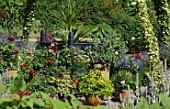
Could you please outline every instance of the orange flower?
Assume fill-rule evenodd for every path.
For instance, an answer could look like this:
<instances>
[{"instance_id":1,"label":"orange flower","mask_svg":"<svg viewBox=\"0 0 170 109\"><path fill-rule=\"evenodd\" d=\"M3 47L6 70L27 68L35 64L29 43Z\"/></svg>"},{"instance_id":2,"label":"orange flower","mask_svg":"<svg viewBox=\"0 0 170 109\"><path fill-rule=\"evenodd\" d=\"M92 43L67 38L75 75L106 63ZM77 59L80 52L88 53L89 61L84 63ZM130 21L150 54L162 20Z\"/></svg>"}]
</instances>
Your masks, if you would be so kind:
<instances>
[{"instance_id":1,"label":"orange flower","mask_svg":"<svg viewBox=\"0 0 170 109\"><path fill-rule=\"evenodd\" d=\"M80 81L77 79L74 80L75 83L79 83Z\"/></svg>"},{"instance_id":2,"label":"orange flower","mask_svg":"<svg viewBox=\"0 0 170 109\"><path fill-rule=\"evenodd\" d=\"M83 42L88 42L87 38L86 40L83 40Z\"/></svg>"}]
</instances>

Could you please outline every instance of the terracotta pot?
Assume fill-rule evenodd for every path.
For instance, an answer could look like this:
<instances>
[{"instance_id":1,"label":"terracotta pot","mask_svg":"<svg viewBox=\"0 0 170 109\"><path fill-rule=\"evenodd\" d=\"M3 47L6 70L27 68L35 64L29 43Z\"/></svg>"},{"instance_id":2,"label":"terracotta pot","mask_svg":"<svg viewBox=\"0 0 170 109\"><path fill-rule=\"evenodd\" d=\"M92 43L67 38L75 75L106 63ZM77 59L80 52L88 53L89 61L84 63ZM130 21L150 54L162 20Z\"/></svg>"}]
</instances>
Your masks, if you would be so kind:
<instances>
[{"instance_id":1,"label":"terracotta pot","mask_svg":"<svg viewBox=\"0 0 170 109\"><path fill-rule=\"evenodd\" d=\"M120 93L120 100L123 101L124 101L125 97L125 90L121 90Z\"/></svg>"},{"instance_id":2,"label":"terracotta pot","mask_svg":"<svg viewBox=\"0 0 170 109\"><path fill-rule=\"evenodd\" d=\"M18 70L19 69L6 69L6 71L8 75L8 77L13 77L14 78L18 76L18 72L17 74Z\"/></svg>"},{"instance_id":3,"label":"terracotta pot","mask_svg":"<svg viewBox=\"0 0 170 109\"><path fill-rule=\"evenodd\" d=\"M94 106L101 105L102 103L97 100L96 95L87 95L86 97L86 101L87 105Z\"/></svg>"},{"instance_id":4,"label":"terracotta pot","mask_svg":"<svg viewBox=\"0 0 170 109\"><path fill-rule=\"evenodd\" d=\"M2 62L4 61L0 59L0 64L4 63Z\"/></svg>"},{"instance_id":5,"label":"terracotta pot","mask_svg":"<svg viewBox=\"0 0 170 109\"><path fill-rule=\"evenodd\" d=\"M110 76L110 69L108 65L104 63L100 64L99 62L99 64L97 63L93 65L93 69L96 70L100 70L103 75L109 80Z\"/></svg>"}]
</instances>

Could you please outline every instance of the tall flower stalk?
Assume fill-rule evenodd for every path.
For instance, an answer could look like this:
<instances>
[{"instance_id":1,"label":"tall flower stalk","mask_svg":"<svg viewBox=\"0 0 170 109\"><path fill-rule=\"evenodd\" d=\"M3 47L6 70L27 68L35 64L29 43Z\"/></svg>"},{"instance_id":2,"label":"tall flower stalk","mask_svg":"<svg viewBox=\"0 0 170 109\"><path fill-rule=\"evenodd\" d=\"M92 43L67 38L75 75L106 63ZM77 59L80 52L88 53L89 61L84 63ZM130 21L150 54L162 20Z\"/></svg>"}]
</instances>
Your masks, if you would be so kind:
<instances>
[{"instance_id":1,"label":"tall flower stalk","mask_svg":"<svg viewBox=\"0 0 170 109\"><path fill-rule=\"evenodd\" d=\"M158 90L162 82L161 77L160 61L159 46L158 41L153 30L153 27L149 19L149 16L147 12L148 10L146 3L146 0L139 0L137 1L139 10L139 15L141 19L141 25L144 27L145 31L145 35L144 37L147 44L146 49L148 49L148 52L150 60L150 65L151 71L149 75L149 76L153 76L153 78L155 83L158 87ZM151 73L152 72L154 73Z\"/></svg>"}]
</instances>

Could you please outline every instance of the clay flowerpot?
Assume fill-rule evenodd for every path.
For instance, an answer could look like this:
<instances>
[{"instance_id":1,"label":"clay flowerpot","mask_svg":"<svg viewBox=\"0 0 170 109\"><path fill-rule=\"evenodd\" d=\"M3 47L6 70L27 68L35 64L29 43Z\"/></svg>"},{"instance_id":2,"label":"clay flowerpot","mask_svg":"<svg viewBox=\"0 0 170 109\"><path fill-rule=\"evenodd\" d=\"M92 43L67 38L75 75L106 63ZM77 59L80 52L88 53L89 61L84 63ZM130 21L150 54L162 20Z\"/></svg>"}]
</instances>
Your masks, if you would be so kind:
<instances>
[{"instance_id":1,"label":"clay flowerpot","mask_svg":"<svg viewBox=\"0 0 170 109\"><path fill-rule=\"evenodd\" d=\"M124 101L125 97L125 90L121 90L120 93L120 100L123 101Z\"/></svg>"},{"instance_id":2,"label":"clay flowerpot","mask_svg":"<svg viewBox=\"0 0 170 109\"><path fill-rule=\"evenodd\" d=\"M4 63L2 62L4 61L0 59L0 64Z\"/></svg>"},{"instance_id":3,"label":"clay flowerpot","mask_svg":"<svg viewBox=\"0 0 170 109\"><path fill-rule=\"evenodd\" d=\"M93 69L96 70L100 70L103 75L109 80L110 76L110 71L109 66L105 63L99 64L101 63L96 63L93 65Z\"/></svg>"},{"instance_id":4,"label":"clay flowerpot","mask_svg":"<svg viewBox=\"0 0 170 109\"><path fill-rule=\"evenodd\" d=\"M97 100L96 95L87 95L86 97L86 101L87 105L94 106L101 105L102 103L101 102Z\"/></svg>"},{"instance_id":5,"label":"clay flowerpot","mask_svg":"<svg viewBox=\"0 0 170 109\"><path fill-rule=\"evenodd\" d=\"M17 68L15 69L6 69L6 70L8 77L13 77L14 78L18 76L18 72L17 74L18 70Z\"/></svg>"}]
</instances>

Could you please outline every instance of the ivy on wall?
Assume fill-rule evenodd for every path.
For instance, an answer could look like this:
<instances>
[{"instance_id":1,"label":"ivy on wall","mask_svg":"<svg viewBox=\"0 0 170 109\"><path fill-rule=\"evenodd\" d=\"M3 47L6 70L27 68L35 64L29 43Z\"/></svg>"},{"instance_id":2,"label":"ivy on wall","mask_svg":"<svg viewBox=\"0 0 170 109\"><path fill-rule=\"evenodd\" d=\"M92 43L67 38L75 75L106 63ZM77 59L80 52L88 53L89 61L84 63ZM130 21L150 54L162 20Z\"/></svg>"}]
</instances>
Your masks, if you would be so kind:
<instances>
[{"instance_id":1,"label":"ivy on wall","mask_svg":"<svg viewBox=\"0 0 170 109\"><path fill-rule=\"evenodd\" d=\"M156 12L157 10L158 22L160 27L159 28L159 33L158 37L159 41L165 44L166 45L168 45L168 41L170 41L170 37L169 39L170 33L170 12L169 5L167 0L154 0L155 8Z\"/></svg>"},{"instance_id":2,"label":"ivy on wall","mask_svg":"<svg viewBox=\"0 0 170 109\"><path fill-rule=\"evenodd\" d=\"M26 41L29 39L29 33L30 33L33 22L35 20L34 16L34 12L35 4L36 0L27 0L26 7L24 12L24 16L23 31L23 40Z\"/></svg>"},{"instance_id":3,"label":"ivy on wall","mask_svg":"<svg viewBox=\"0 0 170 109\"><path fill-rule=\"evenodd\" d=\"M141 23L143 26L145 31L145 35L144 37L147 44L146 48L148 49L149 59L150 57L150 63L151 71L149 75L150 75L151 77L153 72L153 76L155 83L158 87L158 90L162 82L161 80L161 76L160 61L159 46L158 41L153 30L153 27L149 19L148 9L146 3L146 1L144 0L138 0L138 1L139 15L141 19Z\"/></svg>"}]
</instances>

